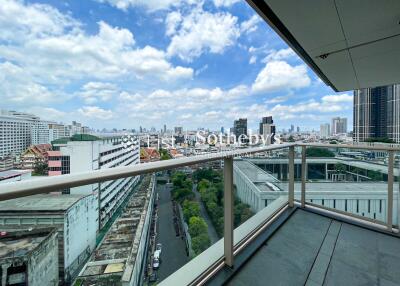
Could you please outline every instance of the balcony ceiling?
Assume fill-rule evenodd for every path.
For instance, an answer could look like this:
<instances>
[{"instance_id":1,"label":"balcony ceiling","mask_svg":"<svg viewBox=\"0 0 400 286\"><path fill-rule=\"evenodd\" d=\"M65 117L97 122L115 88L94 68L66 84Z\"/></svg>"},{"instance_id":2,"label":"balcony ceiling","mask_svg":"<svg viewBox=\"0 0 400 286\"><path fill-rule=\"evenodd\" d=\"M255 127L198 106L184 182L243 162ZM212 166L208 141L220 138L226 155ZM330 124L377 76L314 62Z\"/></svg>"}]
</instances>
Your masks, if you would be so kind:
<instances>
[{"instance_id":1,"label":"balcony ceiling","mask_svg":"<svg viewBox=\"0 0 400 286\"><path fill-rule=\"evenodd\" d=\"M246 0L319 76L325 83L337 91L342 91L400 83L400 0L320 0L316 1L304 0Z\"/></svg>"}]
</instances>

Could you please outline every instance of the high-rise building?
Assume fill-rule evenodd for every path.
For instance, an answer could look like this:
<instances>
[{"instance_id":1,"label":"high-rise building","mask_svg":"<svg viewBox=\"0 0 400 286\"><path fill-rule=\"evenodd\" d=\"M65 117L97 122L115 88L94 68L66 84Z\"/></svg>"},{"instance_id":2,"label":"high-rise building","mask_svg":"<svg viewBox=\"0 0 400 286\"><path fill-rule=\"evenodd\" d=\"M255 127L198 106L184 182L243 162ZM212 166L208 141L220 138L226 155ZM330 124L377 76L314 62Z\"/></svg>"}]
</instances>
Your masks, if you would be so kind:
<instances>
[{"instance_id":1,"label":"high-rise building","mask_svg":"<svg viewBox=\"0 0 400 286\"><path fill-rule=\"evenodd\" d=\"M290 128L290 133L294 133L294 125L292 124Z\"/></svg>"},{"instance_id":2,"label":"high-rise building","mask_svg":"<svg viewBox=\"0 0 400 286\"><path fill-rule=\"evenodd\" d=\"M343 134L347 133L347 118L335 117L336 118L332 118L331 130L331 134L334 135Z\"/></svg>"},{"instance_id":3,"label":"high-rise building","mask_svg":"<svg viewBox=\"0 0 400 286\"><path fill-rule=\"evenodd\" d=\"M174 129L174 133L177 134L183 134L183 127L175 127Z\"/></svg>"},{"instance_id":4,"label":"high-rise building","mask_svg":"<svg viewBox=\"0 0 400 286\"><path fill-rule=\"evenodd\" d=\"M235 134L236 138L239 138L240 135L246 135L247 137L247 118L241 118L239 119L234 121L233 133Z\"/></svg>"},{"instance_id":5,"label":"high-rise building","mask_svg":"<svg viewBox=\"0 0 400 286\"><path fill-rule=\"evenodd\" d=\"M14 111L10 111L0 110L0 158L4 158L7 156L15 156L20 154L28 148L32 143L32 141L36 141L41 139L42 131L40 127L33 127L40 124L40 118L36 116L31 114L18 112Z\"/></svg>"},{"instance_id":6,"label":"high-rise building","mask_svg":"<svg viewBox=\"0 0 400 286\"><path fill-rule=\"evenodd\" d=\"M59 142L53 142L53 149L56 151L49 151L48 156L49 176L77 173L87 171L139 164L140 163L139 144L129 144L132 142L123 142L121 138L101 139L88 135L82 135L82 139L75 135L72 140L59 139ZM73 188L69 190L59 190L69 194L85 194L98 193L99 199L99 227L101 228L105 225L139 180L138 176L121 179Z\"/></svg>"},{"instance_id":7,"label":"high-rise building","mask_svg":"<svg viewBox=\"0 0 400 286\"><path fill-rule=\"evenodd\" d=\"M301 127L297 126L296 131L298 134L300 132L300 128Z\"/></svg>"},{"instance_id":8,"label":"high-rise building","mask_svg":"<svg viewBox=\"0 0 400 286\"><path fill-rule=\"evenodd\" d=\"M260 127L259 131L260 135L264 136L264 138L269 139L270 139L268 143L274 143L274 136L276 132L276 127L274 123L273 122L272 116L267 116L269 117L263 117L261 122L260 123Z\"/></svg>"},{"instance_id":9,"label":"high-rise building","mask_svg":"<svg viewBox=\"0 0 400 286\"><path fill-rule=\"evenodd\" d=\"M328 138L330 135L330 125L329 123L325 123L320 125L320 137L323 138Z\"/></svg>"},{"instance_id":10,"label":"high-rise building","mask_svg":"<svg viewBox=\"0 0 400 286\"><path fill-rule=\"evenodd\" d=\"M166 133L167 132L167 128L166 124L164 124L163 129L163 133Z\"/></svg>"},{"instance_id":11,"label":"high-rise building","mask_svg":"<svg viewBox=\"0 0 400 286\"><path fill-rule=\"evenodd\" d=\"M400 144L400 85L391 85L387 86L364 89L354 91L353 128L353 139L357 142L362 142L369 138L388 138Z\"/></svg>"}]
</instances>

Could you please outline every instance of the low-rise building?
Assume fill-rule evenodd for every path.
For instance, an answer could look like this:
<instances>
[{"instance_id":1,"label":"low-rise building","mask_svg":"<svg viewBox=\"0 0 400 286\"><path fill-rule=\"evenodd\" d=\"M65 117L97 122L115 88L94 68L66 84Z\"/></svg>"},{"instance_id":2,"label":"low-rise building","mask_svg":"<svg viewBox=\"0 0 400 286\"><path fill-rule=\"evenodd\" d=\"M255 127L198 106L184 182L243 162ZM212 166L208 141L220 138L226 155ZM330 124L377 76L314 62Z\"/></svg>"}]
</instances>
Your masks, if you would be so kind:
<instances>
[{"instance_id":1,"label":"low-rise building","mask_svg":"<svg viewBox=\"0 0 400 286\"><path fill-rule=\"evenodd\" d=\"M385 221L387 210L387 182L338 182L320 181L318 182L307 182L306 189L306 201L312 203L326 207L331 208L376 220ZM273 175L265 171L254 164L246 160L235 160L234 165L234 183L236 187L236 193L243 203L248 204L254 212L258 212L270 204L278 198L284 196L288 197L288 182L280 181ZM393 223L396 224L399 220L398 214L399 190L399 184L394 185ZM295 198L300 199L301 182L295 182Z\"/></svg>"},{"instance_id":2,"label":"low-rise building","mask_svg":"<svg viewBox=\"0 0 400 286\"><path fill-rule=\"evenodd\" d=\"M14 229L35 229L39 227L53 227L57 229L58 233L58 239L59 279L61 284L70 282L79 272L84 263L95 248L96 242L96 235L98 228L98 202L95 195L74 195L46 194L26 197L10 200L0 202L0 230Z\"/></svg>"},{"instance_id":3,"label":"low-rise building","mask_svg":"<svg viewBox=\"0 0 400 286\"><path fill-rule=\"evenodd\" d=\"M41 228L32 230L1 231L0 236L0 286L13 285L46 286L53 286L58 285L59 281L58 270L58 248L57 231L53 228Z\"/></svg>"},{"instance_id":4,"label":"low-rise building","mask_svg":"<svg viewBox=\"0 0 400 286\"><path fill-rule=\"evenodd\" d=\"M132 194L120 217L114 222L104 239L94 252L90 259L81 272L74 285L88 286L93 285L101 286L116 285L126 286L131 285L137 286L142 285L144 272L146 265L146 258L150 236L150 229L155 197L155 174L144 178L137 192Z\"/></svg>"},{"instance_id":5,"label":"low-rise building","mask_svg":"<svg viewBox=\"0 0 400 286\"><path fill-rule=\"evenodd\" d=\"M160 155L157 149L152 147L143 147L145 148L140 148L140 161L143 162L148 162L159 161L160 159Z\"/></svg>"},{"instance_id":6,"label":"low-rise building","mask_svg":"<svg viewBox=\"0 0 400 286\"><path fill-rule=\"evenodd\" d=\"M0 184L3 183L15 182L25 180L31 179L31 174L32 174L31 170L9 170L5 171L0 171Z\"/></svg>"},{"instance_id":7,"label":"low-rise building","mask_svg":"<svg viewBox=\"0 0 400 286\"><path fill-rule=\"evenodd\" d=\"M37 144L39 145L34 145L30 146L27 150L22 153L20 157L20 165L21 169L34 169L35 165L39 163L42 163L47 165L48 157L48 151L51 151L52 146L50 145L52 144Z\"/></svg>"}]
</instances>

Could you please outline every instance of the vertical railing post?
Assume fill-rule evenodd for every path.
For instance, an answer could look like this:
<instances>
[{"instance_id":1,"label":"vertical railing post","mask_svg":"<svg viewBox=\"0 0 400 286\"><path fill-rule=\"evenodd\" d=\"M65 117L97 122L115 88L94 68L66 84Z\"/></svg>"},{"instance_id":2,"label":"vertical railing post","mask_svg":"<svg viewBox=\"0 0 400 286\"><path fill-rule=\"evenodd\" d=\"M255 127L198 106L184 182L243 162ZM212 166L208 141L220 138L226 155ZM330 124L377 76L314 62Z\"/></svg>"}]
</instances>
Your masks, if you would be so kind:
<instances>
[{"instance_id":1,"label":"vertical railing post","mask_svg":"<svg viewBox=\"0 0 400 286\"><path fill-rule=\"evenodd\" d=\"M230 267L233 267L233 214L234 200L233 177L233 157L229 157L224 159L224 250L225 264Z\"/></svg>"},{"instance_id":2,"label":"vertical railing post","mask_svg":"<svg viewBox=\"0 0 400 286\"><path fill-rule=\"evenodd\" d=\"M392 231L393 219L393 188L394 176L393 172L394 168L394 151L388 151L389 158L388 163L388 184L387 213L387 227L389 231Z\"/></svg>"},{"instance_id":3,"label":"vertical railing post","mask_svg":"<svg viewBox=\"0 0 400 286\"><path fill-rule=\"evenodd\" d=\"M289 172L289 190L288 197L289 207L293 207L294 205L294 146L290 146L289 149Z\"/></svg>"},{"instance_id":4,"label":"vertical railing post","mask_svg":"<svg viewBox=\"0 0 400 286\"><path fill-rule=\"evenodd\" d=\"M306 146L302 146L301 172L301 207L305 208L305 204L306 194L305 195L306 188L306 175L307 170L306 165Z\"/></svg>"}]
</instances>

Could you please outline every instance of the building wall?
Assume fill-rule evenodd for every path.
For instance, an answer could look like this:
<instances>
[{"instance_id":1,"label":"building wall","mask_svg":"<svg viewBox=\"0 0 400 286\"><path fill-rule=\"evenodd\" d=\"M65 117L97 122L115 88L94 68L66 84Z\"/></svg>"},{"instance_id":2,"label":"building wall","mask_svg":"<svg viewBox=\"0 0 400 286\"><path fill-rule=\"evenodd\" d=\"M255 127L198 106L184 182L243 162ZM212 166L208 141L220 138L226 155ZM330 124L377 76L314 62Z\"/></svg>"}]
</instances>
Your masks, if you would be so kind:
<instances>
[{"instance_id":1,"label":"building wall","mask_svg":"<svg viewBox=\"0 0 400 286\"><path fill-rule=\"evenodd\" d=\"M59 152L58 157L49 156L49 166L56 166L57 160L61 160L61 167L51 167L48 173L57 175L68 173L76 173L94 170L111 168L121 166L135 165L140 163L139 146L132 145L129 149L124 147L120 138L107 139L94 141L70 141L65 144L59 144ZM64 192L72 194L90 194L95 193L98 197L98 205L99 227L102 228L109 220L138 181L140 177L126 178L72 188L69 190L63 190Z\"/></svg>"},{"instance_id":2,"label":"building wall","mask_svg":"<svg viewBox=\"0 0 400 286\"><path fill-rule=\"evenodd\" d=\"M51 236L47 238L45 242L41 244L38 248L33 251L30 257L28 265L28 286L53 286L58 285L59 280L58 263L58 245L57 234L55 231Z\"/></svg>"},{"instance_id":3,"label":"building wall","mask_svg":"<svg viewBox=\"0 0 400 286\"><path fill-rule=\"evenodd\" d=\"M98 229L98 207L97 196L93 195L89 195L80 200L68 210L64 217L64 263L67 276L73 276L78 275L80 268L95 248L96 244L96 237Z\"/></svg>"},{"instance_id":4,"label":"building wall","mask_svg":"<svg viewBox=\"0 0 400 286\"><path fill-rule=\"evenodd\" d=\"M355 190L350 192L340 190L340 184L347 184L344 182L327 183L324 184L330 184L333 188L339 190L329 191L311 191L309 189L306 193L306 201L332 208L348 212L377 220L386 221L387 203L387 184L383 183L377 183L376 192ZM282 191L261 191L238 167L234 166L234 183L236 187L236 194L243 202L249 205L254 212L258 212L276 199L282 196L288 196L287 188L289 184L286 182L278 184ZM394 191L393 223L397 225L398 219L398 215L399 193ZM298 182L295 185L295 198L300 200L300 188ZM312 186L312 183L307 183L308 186Z\"/></svg>"},{"instance_id":5,"label":"building wall","mask_svg":"<svg viewBox=\"0 0 400 286\"><path fill-rule=\"evenodd\" d=\"M59 274L61 281L70 279L78 271L77 266L81 267L86 258L90 256L95 247L98 227L98 208L97 210L98 203L95 194L84 197L74 204L71 208L66 211L62 211L54 213L50 212L24 212L0 214L0 227L4 226L8 228L23 228L27 229L31 227L36 228L39 226L42 227L52 226L57 227L59 248L58 252L59 262Z\"/></svg>"},{"instance_id":6,"label":"building wall","mask_svg":"<svg viewBox=\"0 0 400 286\"><path fill-rule=\"evenodd\" d=\"M353 115L354 119L353 126L354 132L353 139L357 142L362 142L369 138L381 138L386 137L400 144L400 84L380 87L357 90L354 91L354 100Z\"/></svg>"}]
</instances>

